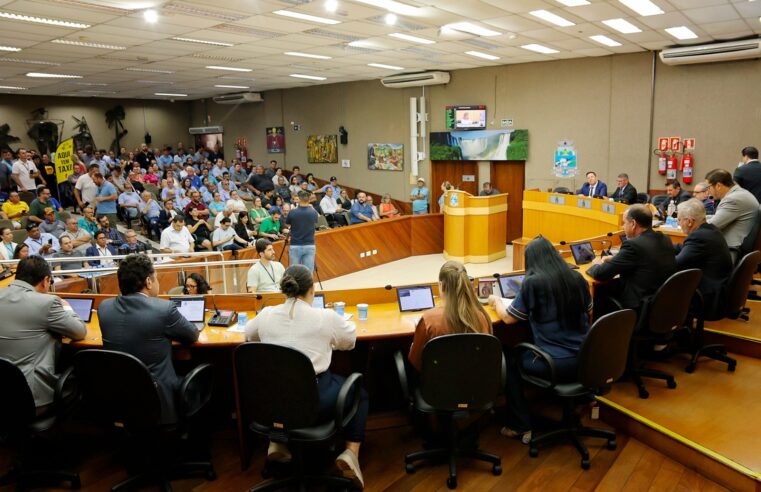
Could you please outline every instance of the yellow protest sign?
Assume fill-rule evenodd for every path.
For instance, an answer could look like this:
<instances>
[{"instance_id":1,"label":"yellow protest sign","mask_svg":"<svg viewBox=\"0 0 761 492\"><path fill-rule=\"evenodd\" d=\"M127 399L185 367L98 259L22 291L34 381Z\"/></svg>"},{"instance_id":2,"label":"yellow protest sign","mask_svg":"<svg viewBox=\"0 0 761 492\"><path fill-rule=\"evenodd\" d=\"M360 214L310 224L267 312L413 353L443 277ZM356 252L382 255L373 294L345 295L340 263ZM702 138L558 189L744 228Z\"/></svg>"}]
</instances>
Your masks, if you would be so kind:
<instances>
[{"instance_id":1,"label":"yellow protest sign","mask_svg":"<svg viewBox=\"0 0 761 492\"><path fill-rule=\"evenodd\" d=\"M73 166L73 158L74 146L73 139L70 138L60 143L56 150L54 164L58 184L65 182L74 171Z\"/></svg>"}]
</instances>

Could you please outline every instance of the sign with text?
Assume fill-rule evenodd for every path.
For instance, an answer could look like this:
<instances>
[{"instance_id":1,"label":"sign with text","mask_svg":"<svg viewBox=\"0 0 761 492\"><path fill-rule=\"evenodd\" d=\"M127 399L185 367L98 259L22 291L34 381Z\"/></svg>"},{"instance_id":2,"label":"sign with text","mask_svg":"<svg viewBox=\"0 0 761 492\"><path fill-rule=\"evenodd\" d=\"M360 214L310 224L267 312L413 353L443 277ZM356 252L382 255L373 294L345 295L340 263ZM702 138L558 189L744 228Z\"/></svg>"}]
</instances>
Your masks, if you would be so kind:
<instances>
[{"instance_id":1,"label":"sign with text","mask_svg":"<svg viewBox=\"0 0 761 492\"><path fill-rule=\"evenodd\" d=\"M73 174L74 170L73 168L74 164L73 160L74 144L73 139L70 138L60 143L56 150L54 160L57 183L61 183L66 182L69 177Z\"/></svg>"},{"instance_id":2,"label":"sign with text","mask_svg":"<svg viewBox=\"0 0 761 492\"><path fill-rule=\"evenodd\" d=\"M693 150L695 149L695 138L685 138L683 142L684 151Z\"/></svg>"},{"instance_id":3,"label":"sign with text","mask_svg":"<svg viewBox=\"0 0 761 492\"><path fill-rule=\"evenodd\" d=\"M679 137L670 137L670 150L674 152L676 152L680 151L681 147L681 138Z\"/></svg>"},{"instance_id":4,"label":"sign with text","mask_svg":"<svg viewBox=\"0 0 761 492\"><path fill-rule=\"evenodd\" d=\"M658 140L658 150L664 152L668 151L669 149L669 139L666 137L660 137Z\"/></svg>"}]
</instances>

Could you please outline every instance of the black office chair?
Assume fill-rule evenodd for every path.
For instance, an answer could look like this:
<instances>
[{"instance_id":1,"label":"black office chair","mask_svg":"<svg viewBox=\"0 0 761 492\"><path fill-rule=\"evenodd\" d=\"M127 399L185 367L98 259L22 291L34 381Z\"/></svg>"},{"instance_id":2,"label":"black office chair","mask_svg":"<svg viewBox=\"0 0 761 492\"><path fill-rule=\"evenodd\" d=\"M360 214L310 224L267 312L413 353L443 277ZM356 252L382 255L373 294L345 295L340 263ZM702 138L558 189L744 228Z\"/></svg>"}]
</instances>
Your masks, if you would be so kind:
<instances>
[{"instance_id":1,"label":"black office chair","mask_svg":"<svg viewBox=\"0 0 761 492\"><path fill-rule=\"evenodd\" d=\"M631 377L637 386L640 398L646 399L650 396L644 385L642 377L661 379L665 380L669 389L674 389L677 385L673 375L663 371L645 367L640 356L640 351L645 348L649 348L656 344L666 344L671 341L675 330L681 329L687 319L691 303L701 279L703 273L698 269L688 269L676 273L669 277L653 296L646 301L641 309L636 329L631 341L628 362L627 375Z\"/></svg>"},{"instance_id":2,"label":"black office chair","mask_svg":"<svg viewBox=\"0 0 761 492\"><path fill-rule=\"evenodd\" d=\"M500 456L484 452L476 446L461 447L457 421L491 410L506 381L504 358L501 343L496 337L487 334L465 333L440 336L431 340L425 345L422 355L422 369L417 390L412 391L408 384L403 355L398 351L395 357L403 393L415 410L424 413L434 413L443 417L449 425L447 447L428 449L407 454L404 459L407 473L415 473L414 462L425 459L449 462L448 488L453 489L457 487L457 458L467 457L491 463L493 475L500 475L502 471Z\"/></svg>"},{"instance_id":3,"label":"black office chair","mask_svg":"<svg viewBox=\"0 0 761 492\"><path fill-rule=\"evenodd\" d=\"M555 193L572 194L572 192L569 188L565 187L557 187L552 191Z\"/></svg>"},{"instance_id":4,"label":"black office chair","mask_svg":"<svg viewBox=\"0 0 761 492\"><path fill-rule=\"evenodd\" d=\"M650 196L646 193L637 193L637 203L640 204L646 204L650 202Z\"/></svg>"},{"instance_id":5,"label":"black office chair","mask_svg":"<svg viewBox=\"0 0 761 492\"><path fill-rule=\"evenodd\" d=\"M612 383L624 374L627 351L636 320L636 312L629 309L613 312L598 319L590 329L580 349L578 357L577 381L563 383L557 380L554 362L551 356L533 344L525 343L518 344L515 349L518 358L527 350L542 359L550 369L549 378L543 378L523 372L522 367L518 365L523 380L537 387L551 391L563 401L563 417L559 428L540 435L533 433L529 446L530 457L538 457L538 446L543 444L561 439L570 439L581 455L581 467L588 470L590 466L589 452L579 438L584 437L594 437L607 439L607 449L616 450L616 435L614 431L583 426L579 417L575 412L575 404L579 399L586 403L597 395L604 394Z\"/></svg>"},{"instance_id":6,"label":"black office chair","mask_svg":"<svg viewBox=\"0 0 761 492\"><path fill-rule=\"evenodd\" d=\"M162 425L162 408L156 384L147 367L136 357L122 352L96 349L79 351L73 358L73 367L76 386L88 418L113 428L123 428L126 439L126 457L130 462L127 467L132 476L111 488L113 492L129 490L150 484L156 484L166 491L171 491L170 479L202 474L207 480L213 480L217 477L210 461L186 461L179 457L192 442L194 428L188 424L205 408L211 397L212 389L212 366L208 364L199 365L183 378L177 403L179 422L175 425ZM133 470L140 473L132 474Z\"/></svg>"},{"instance_id":7,"label":"black office chair","mask_svg":"<svg viewBox=\"0 0 761 492\"><path fill-rule=\"evenodd\" d=\"M748 314L750 309L745 307L751 281L761 262L761 252L754 251L745 255L736 266L727 282L727 292L723 310L719 313L711 313L703 311L694 314L695 323L692 334L692 359L685 369L689 374L695 371L699 357L704 356L727 363L729 372L736 370L736 360L728 356L726 348L721 344L715 344L705 345L704 340L704 321L718 321L725 318L749 320Z\"/></svg>"},{"instance_id":8,"label":"black office chair","mask_svg":"<svg viewBox=\"0 0 761 492\"><path fill-rule=\"evenodd\" d=\"M6 475L0 476L0 487L16 482L18 490L29 484L42 483L49 485L53 483L69 482L72 489L80 489L80 478L78 473L55 468L54 464L60 461L65 456L64 445L57 449L55 445L60 443L57 427L63 384L57 386L53 404L47 411L40 415L36 413L34 397L23 373L17 366L7 359L0 358L0 391L3 395L3 402L0 406L0 441L10 445L16 450L16 461ZM48 433L52 435L50 440L44 439ZM46 449L48 444L54 449Z\"/></svg>"},{"instance_id":9,"label":"black office chair","mask_svg":"<svg viewBox=\"0 0 761 492\"><path fill-rule=\"evenodd\" d=\"M360 399L362 375L358 373L350 374L340 389L335 411L335 418L326 422L318 421L319 396L314 369L310 359L300 351L287 347L268 343L250 342L236 347L234 356L236 393L244 424L253 432L267 437L270 441L287 444L293 457L295 474L290 477L264 482L250 489L249 492L258 492L281 489L296 485L303 490L309 485L320 484L351 488L352 482L347 478L329 475L307 475L304 470L303 447L308 444L322 444L331 443L356 415ZM266 479L271 473L266 464L262 474Z\"/></svg>"}]
</instances>

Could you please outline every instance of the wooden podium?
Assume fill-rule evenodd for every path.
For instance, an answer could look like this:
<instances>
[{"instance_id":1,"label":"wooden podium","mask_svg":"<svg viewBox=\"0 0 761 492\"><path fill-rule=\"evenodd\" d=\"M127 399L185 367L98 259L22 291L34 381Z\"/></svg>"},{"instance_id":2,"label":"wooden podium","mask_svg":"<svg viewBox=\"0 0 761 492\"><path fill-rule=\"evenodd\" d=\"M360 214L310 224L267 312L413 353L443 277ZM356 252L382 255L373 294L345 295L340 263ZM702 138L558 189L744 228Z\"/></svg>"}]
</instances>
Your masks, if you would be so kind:
<instances>
[{"instance_id":1,"label":"wooden podium","mask_svg":"<svg viewBox=\"0 0 761 492\"><path fill-rule=\"evenodd\" d=\"M506 256L506 236L507 226L508 194L503 194L488 196L474 196L464 191L450 191L445 195L443 210L444 216L444 257L449 260L456 260L466 263L487 263Z\"/></svg>"}]
</instances>

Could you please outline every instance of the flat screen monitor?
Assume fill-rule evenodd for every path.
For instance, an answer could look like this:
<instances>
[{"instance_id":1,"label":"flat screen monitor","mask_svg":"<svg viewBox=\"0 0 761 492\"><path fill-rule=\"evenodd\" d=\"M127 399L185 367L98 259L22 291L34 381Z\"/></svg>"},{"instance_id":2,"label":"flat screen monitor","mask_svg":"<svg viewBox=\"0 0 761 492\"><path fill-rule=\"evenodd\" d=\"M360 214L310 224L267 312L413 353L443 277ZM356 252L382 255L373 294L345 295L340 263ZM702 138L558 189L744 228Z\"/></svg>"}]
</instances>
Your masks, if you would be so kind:
<instances>
[{"instance_id":1,"label":"flat screen monitor","mask_svg":"<svg viewBox=\"0 0 761 492\"><path fill-rule=\"evenodd\" d=\"M413 287L400 287L396 289L400 313L401 312L419 311L434 308L434 301L431 286L415 286Z\"/></svg>"},{"instance_id":2,"label":"flat screen monitor","mask_svg":"<svg viewBox=\"0 0 761 492\"><path fill-rule=\"evenodd\" d=\"M325 307L325 298L324 294L315 293L313 300L312 307L320 309L324 309Z\"/></svg>"},{"instance_id":3,"label":"flat screen monitor","mask_svg":"<svg viewBox=\"0 0 761 492\"><path fill-rule=\"evenodd\" d=\"M595 253L590 242L581 242L583 243L571 244L571 251L575 261L576 265L583 265L589 263L593 261L595 257Z\"/></svg>"},{"instance_id":4,"label":"flat screen monitor","mask_svg":"<svg viewBox=\"0 0 761 492\"><path fill-rule=\"evenodd\" d=\"M486 128L487 124L486 106L458 106L454 108L455 116L455 130L482 130Z\"/></svg>"},{"instance_id":5,"label":"flat screen monitor","mask_svg":"<svg viewBox=\"0 0 761 492\"><path fill-rule=\"evenodd\" d=\"M478 279L476 294L480 300L486 300L489 296L499 292L498 280L493 277L489 277L487 278L482 278Z\"/></svg>"},{"instance_id":6,"label":"flat screen monitor","mask_svg":"<svg viewBox=\"0 0 761 492\"><path fill-rule=\"evenodd\" d=\"M81 320L86 323L91 321L92 313L92 309L94 302L94 298L74 298L60 297L68 302L74 311Z\"/></svg>"},{"instance_id":7,"label":"flat screen monitor","mask_svg":"<svg viewBox=\"0 0 761 492\"><path fill-rule=\"evenodd\" d=\"M525 277L525 274L516 274L512 275L503 275L499 277L499 285L502 297L504 298L511 299L515 298L520 289L522 283Z\"/></svg>"},{"instance_id":8,"label":"flat screen monitor","mask_svg":"<svg viewBox=\"0 0 761 492\"><path fill-rule=\"evenodd\" d=\"M181 297L171 297L170 299L175 305L178 310L186 320L192 323L203 323L205 320L205 300L203 296L183 296Z\"/></svg>"}]
</instances>

